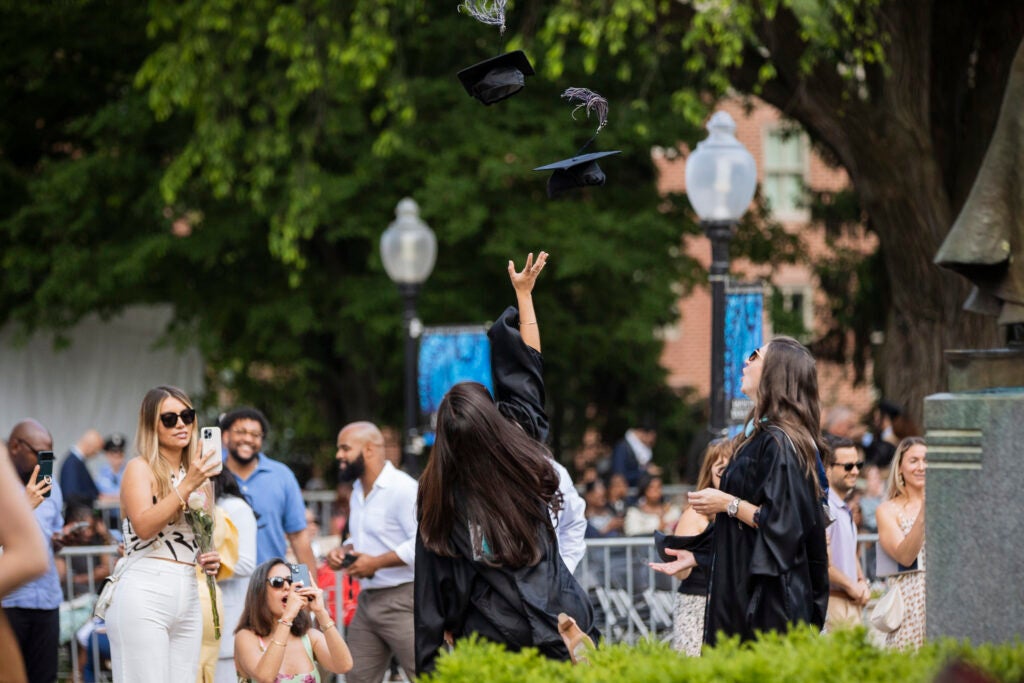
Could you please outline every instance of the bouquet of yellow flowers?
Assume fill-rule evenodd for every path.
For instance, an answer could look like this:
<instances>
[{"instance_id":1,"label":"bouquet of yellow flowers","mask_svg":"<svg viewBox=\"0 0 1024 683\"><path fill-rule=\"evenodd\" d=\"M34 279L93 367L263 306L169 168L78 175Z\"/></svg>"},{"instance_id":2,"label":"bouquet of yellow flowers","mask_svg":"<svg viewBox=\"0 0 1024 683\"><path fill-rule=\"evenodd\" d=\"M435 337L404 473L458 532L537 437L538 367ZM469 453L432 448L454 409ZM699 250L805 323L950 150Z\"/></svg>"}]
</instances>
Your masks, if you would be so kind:
<instances>
[{"instance_id":1,"label":"bouquet of yellow flowers","mask_svg":"<svg viewBox=\"0 0 1024 683\"><path fill-rule=\"evenodd\" d=\"M206 490L202 488L189 495L185 518L193 531L200 553L206 553L214 550L213 543L214 519L212 497L208 495ZM206 574L206 580L210 595L215 636L216 640L220 638L220 623L216 597L216 583L214 575Z\"/></svg>"}]
</instances>

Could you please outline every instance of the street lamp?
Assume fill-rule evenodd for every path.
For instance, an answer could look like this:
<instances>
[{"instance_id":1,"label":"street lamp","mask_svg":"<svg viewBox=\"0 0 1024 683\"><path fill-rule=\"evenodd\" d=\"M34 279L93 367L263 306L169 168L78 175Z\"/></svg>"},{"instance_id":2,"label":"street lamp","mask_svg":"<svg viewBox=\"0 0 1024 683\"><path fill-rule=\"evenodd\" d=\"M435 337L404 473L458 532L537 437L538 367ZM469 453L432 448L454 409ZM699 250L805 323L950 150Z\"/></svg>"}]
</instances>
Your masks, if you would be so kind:
<instances>
[{"instance_id":1,"label":"street lamp","mask_svg":"<svg viewBox=\"0 0 1024 683\"><path fill-rule=\"evenodd\" d=\"M756 187L756 166L752 156L735 137L735 123L728 113L720 111L714 114L707 125L709 134L687 158L685 170L686 193L712 246L712 259L709 274L712 292L712 340L710 422L709 429L714 436L723 436L727 429L727 410L724 387L725 315L725 291L729 270L729 246L736 224L746 211L754 195Z\"/></svg>"},{"instance_id":2,"label":"street lamp","mask_svg":"<svg viewBox=\"0 0 1024 683\"><path fill-rule=\"evenodd\" d=\"M404 385L405 411L405 431L403 441L403 466L407 472L417 473L418 440L416 392L416 341L422 331L422 325L416 316L416 299L420 288L432 272L436 260L437 246L435 235L426 223L419 218L419 206L412 198L401 199L396 208L396 218L382 235L380 242L381 256L386 273L397 284L404 301L403 312L405 332L405 372Z\"/></svg>"}]
</instances>

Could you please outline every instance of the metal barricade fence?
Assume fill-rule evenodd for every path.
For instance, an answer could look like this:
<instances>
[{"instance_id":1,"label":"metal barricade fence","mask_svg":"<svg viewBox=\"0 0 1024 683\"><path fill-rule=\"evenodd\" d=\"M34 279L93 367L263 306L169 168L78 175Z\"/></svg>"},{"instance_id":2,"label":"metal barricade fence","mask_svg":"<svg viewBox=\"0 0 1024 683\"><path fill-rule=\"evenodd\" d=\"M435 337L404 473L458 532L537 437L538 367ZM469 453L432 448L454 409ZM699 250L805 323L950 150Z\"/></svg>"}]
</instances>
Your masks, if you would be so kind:
<instances>
[{"instance_id":1,"label":"metal barricade fence","mask_svg":"<svg viewBox=\"0 0 1024 683\"><path fill-rule=\"evenodd\" d=\"M678 583L674 578L655 572L648 566L649 562L659 561L651 537L620 537L586 540L587 551L575 573L577 579L590 596L598 626L605 641L633 643L644 637L671 638L675 595ZM79 671L80 655L76 634L86 623L92 623L92 608L99 586L95 578L96 567L106 560L111 571L119 553L118 546L67 546L57 554L66 564L63 580L65 602L61 609L61 645L70 644L70 671L61 671L69 679ZM342 634L346 635L344 616L347 601L341 572L335 572L333 615ZM98 638L89 638L86 656L93 658L93 671L98 673L97 682L110 680L104 671ZM858 544L870 544L878 540L877 534L858 534ZM862 563L866 563L867 553L861 553ZM230 626L224 632L234 631Z\"/></svg>"}]
</instances>

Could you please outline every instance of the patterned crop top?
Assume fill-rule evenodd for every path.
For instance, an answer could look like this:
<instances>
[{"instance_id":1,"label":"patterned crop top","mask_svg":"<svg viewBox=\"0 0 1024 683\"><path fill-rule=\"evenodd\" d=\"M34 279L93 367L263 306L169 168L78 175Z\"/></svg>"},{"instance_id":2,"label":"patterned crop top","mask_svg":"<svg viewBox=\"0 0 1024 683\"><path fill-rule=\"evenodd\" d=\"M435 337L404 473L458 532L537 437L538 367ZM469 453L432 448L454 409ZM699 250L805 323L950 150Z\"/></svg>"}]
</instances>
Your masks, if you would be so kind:
<instances>
[{"instance_id":1,"label":"patterned crop top","mask_svg":"<svg viewBox=\"0 0 1024 683\"><path fill-rule=\"evenodd\" d=\"M191 564L195 563L198 546L191 528L185 520L183 515L179 515L175 520L169 523L151 539L142 539L136 534L130 521L127 517L123 520L122 529L125 542L125 557L138 553L142 553L147 556ZM172 475L172 486L185 477L185 473L182 469L176 477Z\"/></svg>"}]
</instances>

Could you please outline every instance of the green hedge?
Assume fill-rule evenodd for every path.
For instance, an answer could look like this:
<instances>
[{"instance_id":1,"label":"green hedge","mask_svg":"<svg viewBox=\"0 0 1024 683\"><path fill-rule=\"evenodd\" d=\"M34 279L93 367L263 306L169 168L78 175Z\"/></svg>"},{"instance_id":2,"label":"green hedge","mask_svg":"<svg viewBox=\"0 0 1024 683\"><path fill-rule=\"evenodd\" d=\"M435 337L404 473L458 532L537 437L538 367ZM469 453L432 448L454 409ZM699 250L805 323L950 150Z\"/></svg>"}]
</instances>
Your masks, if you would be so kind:
<instances>
[{"instance_id":1,"label":"green hedge","mask_svg":"<svg viewBox=\"0 0 1024 683\"><path fill-rule=\"evenodd\" d=\"M546 683L550 682L597 683L721 683L737 682L822 683L930 682L945 665L958 659L1005 683L1024 683L1024 643L976 646L947 639L930 643L915 653L880 649L869 642L863 628L822 636L804 627L786 635L768 634L753 643L741 644L736 640L725 640L699 658L688 658L672 650L666 643L646 641L634 646L620 645L605 646L591 653L589 666L550 661L531 649L516 653L506 652L502 646L472 638L460 642L452 653L441 656L434 676L420 678L420 683Z\"/></svg>"}]
</instances>

